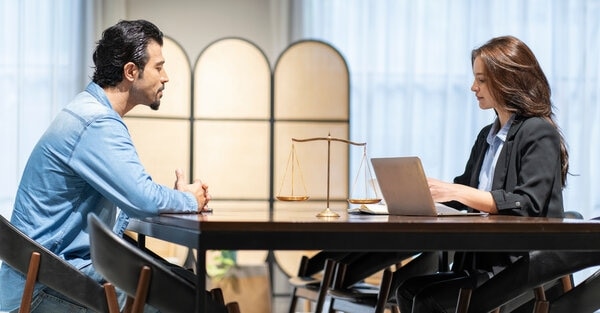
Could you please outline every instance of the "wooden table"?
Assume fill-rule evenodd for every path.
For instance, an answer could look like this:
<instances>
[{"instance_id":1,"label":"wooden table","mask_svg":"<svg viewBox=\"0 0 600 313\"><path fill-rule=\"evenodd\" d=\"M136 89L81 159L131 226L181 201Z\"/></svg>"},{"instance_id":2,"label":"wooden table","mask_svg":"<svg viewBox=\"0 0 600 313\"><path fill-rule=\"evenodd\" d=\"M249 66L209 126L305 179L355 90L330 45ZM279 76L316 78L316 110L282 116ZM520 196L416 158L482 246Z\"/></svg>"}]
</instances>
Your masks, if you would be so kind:
<instances>
[{"instance_id":1,"label":"wooden table","mask_svg":"<svg viewBox=\"0 0 600 313\"><path fill-rule=\"evenodd\" d=\"M198 290L206 290L205 272L205 251L210 250L328 250L351 251L437 251L441 250L500 251L560 250L583 251L600 250L600 222L564 219L514 217L492 215L484 216L435 217L355 215L342 212L340 218L319 218L315 215L321 210L309 209L281 209L271 213L266 210L221 210L206 214L169 214L141 220L133 219L128 228L143 236L149 236L198 249L197 271L198 275ZM202 293L198 293L198 303L203 303ZM200 307L197 312L206 312Z\"/></svg>"}]
</instances>

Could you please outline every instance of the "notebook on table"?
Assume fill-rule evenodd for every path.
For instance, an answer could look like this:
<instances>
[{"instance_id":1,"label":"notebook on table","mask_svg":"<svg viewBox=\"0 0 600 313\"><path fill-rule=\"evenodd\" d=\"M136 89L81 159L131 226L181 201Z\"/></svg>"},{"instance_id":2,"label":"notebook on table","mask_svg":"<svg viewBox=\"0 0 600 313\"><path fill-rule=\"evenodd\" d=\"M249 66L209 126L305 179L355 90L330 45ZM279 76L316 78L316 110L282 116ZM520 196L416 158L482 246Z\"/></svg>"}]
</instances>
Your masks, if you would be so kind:
<instances>
[{"instance_id":1,"label":"notebook on table","mask_svg":"<svg viewBox=\"0 0 600 313\"><path fill-rule=\"evenodd\" d=\"M478 216L487 215L487 213L477 213L457 210L440 203L434 203L429 188L422 164L418 157L392 157L390 158L372 158L371 161L380 190L383 197L384 204L372 204L362 205L354 210L362 213L375 214L405 215L428 216Z\"/></svg>"}]
</instances>

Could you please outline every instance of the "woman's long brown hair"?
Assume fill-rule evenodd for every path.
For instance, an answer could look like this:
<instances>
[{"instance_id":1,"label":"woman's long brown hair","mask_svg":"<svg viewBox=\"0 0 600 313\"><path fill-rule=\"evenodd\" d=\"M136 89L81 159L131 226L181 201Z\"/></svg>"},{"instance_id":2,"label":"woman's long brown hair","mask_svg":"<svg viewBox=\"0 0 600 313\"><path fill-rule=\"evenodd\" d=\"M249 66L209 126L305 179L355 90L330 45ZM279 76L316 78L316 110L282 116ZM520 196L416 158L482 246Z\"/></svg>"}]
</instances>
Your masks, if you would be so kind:
<instances>
[{"instance_id":1,"label":"woman's long brown hair","mask_svg":"<svg viewBox=\"0 0 600 313\"><path fill-rule=\"evenodd\" d=\"M526 117L543 117L558 130L560 138L562 184L565 187L569 164L568 160L569 156L563 135L554 119L553 106L551 102L551 90L547 79L531 49L523 42L512 36L495 37L482 46L472 51L472 64L479 56L486 67L486 77L493 97L503 103L508 111Z\"/></svg>"}]
</instances>

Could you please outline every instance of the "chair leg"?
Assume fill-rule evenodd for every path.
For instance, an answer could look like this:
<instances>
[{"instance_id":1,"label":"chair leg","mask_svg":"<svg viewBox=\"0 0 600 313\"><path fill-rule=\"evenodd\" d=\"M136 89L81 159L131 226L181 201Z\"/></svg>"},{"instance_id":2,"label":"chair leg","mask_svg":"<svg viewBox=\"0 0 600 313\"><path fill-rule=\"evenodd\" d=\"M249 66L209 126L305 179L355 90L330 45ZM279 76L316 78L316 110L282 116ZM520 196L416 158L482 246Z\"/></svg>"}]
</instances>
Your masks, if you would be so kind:
<instances>
[{"instance_id":1,"label":"chair leg","mask_svg":"<svg viewBox=\"0 0 600 313\"><path fill-rule=\"evenodd\" d=\"M383 274L381 281L379 293L376 304L375 308L374 313L384 313L391 289L392 279L393 274L390 269L386 269Z\"/></svg>"},{"instance_id":2,"label":"chair leg","mask_svg":"<svg viewBox=\"0 0 600 313\"><path fill-rule=\"evenodd\" d=\"M561 281L563 288L563 290L565 293L573 289L572 276L573 275L566 275L562 277L561 276Z\"/></svg>"},{"instance_id":3,"label":"chair leg","mask_svg":"<svg viewBox=\"0 0 600 313\"><path fill-rule=\"evenodd\" d=\"M213 301L218 304L225 305L225 303L223 293L221 288L214 288L210 290L210 294Z\"/></svg>"},{"instance_id":4,"label":"chair leg","mask_svg":"<svg viewBox=\"0 0 600 313\"><path fill-rule=\"evenodd\" d=\"M104 286L105 293L108 305L109 313L120 313L120 310L118 301L115 288L111 283L106 283L102 286Z\"/></svg>"},{"instance_id":5,"label":"chair leg","mask_svg":"<svg viewBox=\"0 0 600 313\"><path fill-rule=\"evenodd\" d=\"M298 287L294 287L291 294L290 305L288 311L288 313L292 313L296 312L296 307L298 303L297 288ZM298 276L303 276L307 269L309 258L308 256L304 255L301 258L300 265L298 271Z\"/></svg>"},{"instance_id":6,"label":"chair leg","mask_svg":"<svg viewBox=\"0 0 600 313\"><path fill-rule=\"evenodd\" d=\"M41 255L37 252L33 252L31 256L24 289L19 310L19 313L28 313L30 312L34 289L37 278L39 267Z\"/></svg>"},{"instance_id":7,"label":"chair leg","mask_svg":"<svg viewBox=\"0 0 600 313\"><path fill-rule=\"evenodd\" d=\"M138 280L138 286L137 284L135 299L133 303L132 312L135 313L142 313L146 302L147 297L150 284L151 269L147 266L143 266L140 272L140 276Z\"/></svg>"},{"instance_id":8,"label":"chair leg","mask_svg":"<svg viewBox=\"0 0 600 313\"><path fill-rule=\"evenodd\" d=\"M549 303L546 298L545 293L543 286L539 286L534 289L535 299L535 303L533 311L535 313L548 313L549 309Z\"/></svg>"},{"instance_id":9,"label":"chair leg","mask_svg":"<svg viewBox=\"0 0 600 313\"><path fill-rule=\"evenodd\" d=\"M461 288L459 292L458 300L456 309L455 313L467 313L469 308L470 300L472 293L472 289Z\"/></svg>"},{"instance_id":10,"label":"chair leg","mask_svg":"<svg viewBox=\"0 0 600 313\"><path fill-rule=\"evenodd\" d=\"M297 303L296 288L293 289L290 301L290 305L289 308L288 313L294 313L296 308Z\"/></svg>"},{"instance_id":11,"label":"chair leg","mask_svg":"<svg viewBox=\"0 0 600 313\"><path fill-rule=\"evenodd\" d=\"M240 311L239 304L236 302L231 302L226 304L227 312L230 313L240 313Z\"/></svg>"},{"instance_id":12,"label":"chair leg","mask_svg":"<svg viewBox=\"0 0 600 313\"><path fill-rule=\"evenodd\" d=\"M319 291L315 305L315 312L322 312L326 301L325 300L326 297L333 278L333 273L335 265L335 261L331 259L327 259L324 266L323 276L321 282L320 286Z\"/></svg>"}]
</instances>

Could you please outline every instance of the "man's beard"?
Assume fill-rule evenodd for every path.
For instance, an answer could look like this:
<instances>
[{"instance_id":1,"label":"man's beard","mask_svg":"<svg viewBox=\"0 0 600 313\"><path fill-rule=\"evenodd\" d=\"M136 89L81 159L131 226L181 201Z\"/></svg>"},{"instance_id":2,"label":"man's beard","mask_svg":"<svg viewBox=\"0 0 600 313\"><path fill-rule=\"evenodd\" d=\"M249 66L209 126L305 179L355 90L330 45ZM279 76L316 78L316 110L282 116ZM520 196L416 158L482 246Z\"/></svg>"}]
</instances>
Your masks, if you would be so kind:
<instances>
[{"instance_id":1,"label":"man's beard","mask_svg":"<svg viewBox=\"0 0 600 313\"><path fill-rule=\"evenodd\" d=\"M161 96L159 96L160 93L164 91L164 83L163 86L158 90L155 102L154 102L149 105L152 110L156 111L158 110L160 106Z\"/></svg>"},{"instance_id":2,"label":"man's beard","mask_svg":"<svg viewBox=\"0 0 600 313\"><path fill-rule=\"evenodd\" d=\"M152 110L157 111L159 109L160 105L160 100L158 100L154 102L149 105L149 106Z\"/></svg>"}]
</instances>

